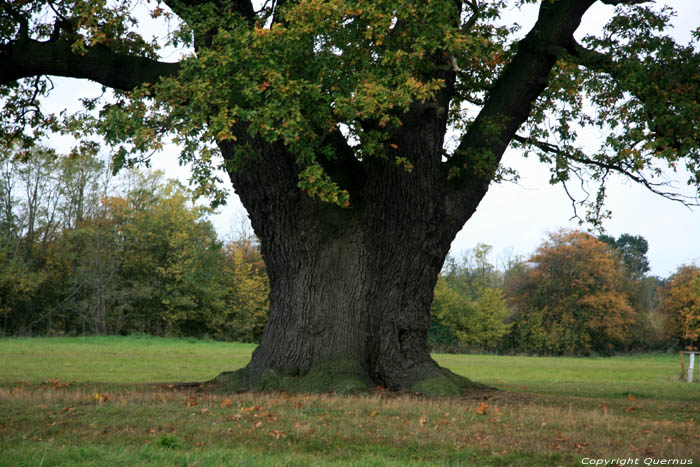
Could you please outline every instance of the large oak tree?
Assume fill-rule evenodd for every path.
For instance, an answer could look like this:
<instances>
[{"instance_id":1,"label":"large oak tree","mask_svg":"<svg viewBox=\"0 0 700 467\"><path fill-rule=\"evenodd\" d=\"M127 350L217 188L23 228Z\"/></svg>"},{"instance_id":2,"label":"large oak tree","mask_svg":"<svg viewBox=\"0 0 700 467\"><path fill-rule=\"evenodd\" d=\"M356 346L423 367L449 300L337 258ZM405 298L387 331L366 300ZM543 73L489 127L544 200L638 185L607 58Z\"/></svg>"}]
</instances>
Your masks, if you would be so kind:
<instances>
[{"instance_id":1,"label":"large oak tree","mask_svg":"<svg viewBox=\"0 0 700 467\"><path fill-rule=\"evenodd\" d=\"M271 287L269 320L261 343L246 369L219 377L230 389L357 390L379 384L388 388L437 393L457 393L471 382L442 368L430 357L426 342L433 288L452 240L475 211L492 182L510 174L499 162L508 145L518 145L551 163L553 183L587 177L602 184L590 205L593 220L600 217L606 177L618 173L673 198L656 177L658 167L687 165L693 185L698 183L700 56L691 45L680 45L665 34L672 12L640 0L600 0L617 8L601 34L577 41L573 34L595 0L543 0L533 29L521 36L498 20L503 10L528 0L268 0L262 5L245 0L168 0L146 4L152 16L172 21L171 45L185 47L181 61L170 63L159 60L158 45L139 33L132 11L136 1L16 0L0 6L0 85L5 104L1 133L15 145L28 146L51 130L73 131L85 137L94 131L115 147L115 166L127 165L172 138L182 146L181 161L191 163L203 194L213 187L211 169L221 162L248 212L256 235L260 238ZM36 100L51 89L51 75L93 80L114 91L112 101L85 100L87 113L68 117L42 114ZM586 126L600 126L610 135L590 153L577 145L577 131Z\"/></svg>"}]
</instances>

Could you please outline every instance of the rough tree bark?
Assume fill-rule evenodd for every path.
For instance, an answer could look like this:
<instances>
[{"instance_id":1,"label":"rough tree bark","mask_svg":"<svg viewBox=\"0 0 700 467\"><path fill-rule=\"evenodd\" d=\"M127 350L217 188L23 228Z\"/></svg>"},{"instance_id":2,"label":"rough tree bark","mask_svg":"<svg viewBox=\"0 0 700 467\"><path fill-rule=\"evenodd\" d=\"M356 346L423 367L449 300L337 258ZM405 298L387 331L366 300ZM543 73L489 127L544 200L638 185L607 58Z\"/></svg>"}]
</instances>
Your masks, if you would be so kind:
<instances>
[{"instance_id":1,"label":"rough tree bark","mask_svg":"<svg viewBox=\"0 0 700 467\"><path fill-rule=\"evenodd\" d=\"M353 163L344 140L338 133L338 153L347 155L339 164L348 163L343 169L354 172L346 185L353 195L350 208L339 208L308 197L295 186L299 169L281 146L260 144L259 152L266 154L231 174L232 182L249 214L255 231L260 239L271 287L269 321L261 343L245 371L219 377L232 388L319 390L351 391L381 385L388 388L435 393L456 393L470 382L439 367L430 356L427 346L430 307L436 280L453 238L461 226L448 218L445 202L445 175L440 164L446 121L431 109L417 109L413 118L405 118L402 132L392 136L397 145L408 149L408 157L416 166L411 172L398 170L391 160L374 160L369 170ZM222 151L226 157L232 148L222 145Z\"/></svg>"},{"instance_id":2,"label":"rough tree bark","mask_svg":"<svg viewBox=\"0 0 700 467\"><path fill-rule=\"evenodd\" d=\"M350 208L340 208L309 197L296 186L301 168L283 145L250 138L245 129L238 129L238 143L218 142L225 159L234 159L235 144L247 144L258 154L230 173L231 181L246 208L260 242L270 281L270 313L263 339L246 369L220 375L216 380L230 390L275 389L298 391L357 391L380 385L388 388L434 394L456 394L474 383L439 366L430 356L426 341L433 289L453 238L475 211L494 176L502 155L544 88L558 54L571 47L581 17L595 0L561 0L541 4L539 19L530 33L517 46L519 50L489 93L480 114L463 137L455 154L446 159L443 149L447 113L453 94L454 72L446 56L442 74L446 85L433 103L414 105L401 119L404 125L389 137L414 167L411 172L399 169L391 160L375 159L357 161L342 134L334 133L337 160L324 162L326 171L352 196ZM21 38L0 48L0 84L30 76L49 74L87 78L121 90L177 72L179 66L110 52L105 46L92 47L79 58L60 40L44 43ZM249 2L240 1L241 13L253 17ZM173 9L198 2L172 2Z\"/></svg>"}]
</instances>

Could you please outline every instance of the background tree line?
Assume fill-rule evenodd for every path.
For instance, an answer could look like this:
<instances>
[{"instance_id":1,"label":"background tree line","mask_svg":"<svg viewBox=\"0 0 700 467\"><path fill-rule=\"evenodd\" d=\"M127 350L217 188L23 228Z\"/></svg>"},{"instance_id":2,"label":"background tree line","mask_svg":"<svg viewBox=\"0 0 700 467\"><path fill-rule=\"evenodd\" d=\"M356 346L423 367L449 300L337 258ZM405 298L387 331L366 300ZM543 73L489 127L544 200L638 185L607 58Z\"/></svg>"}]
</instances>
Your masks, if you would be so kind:
<instances>
[{"instance_id":1,"label":"background tree line","mask_svg":"<svg viewBox=\"0 0 700 467\"><path fill-rule=\"evenodd\" d=\"M119 334L142 333L157 335L188 336L255 342L260 338L267 319L269 285L255 237L245 233L227 241L220 240L208 219L209 209L191 204L187 188L157 172L129 171L125 176L113 177L93 146L85 146L64 157L45 147L27 152L7 151L0 160L0 334L5 335ZM490 261L491 247L482 243L458 258L448 257L435 289L429 340L432 350L457 352L476 351L545 354L581 354L655 350L695 345L700 333L700 267L685 264L666 280L648 275L647 242L643 237L624 234L617 238L604 235L597 237L575 230L551 233L531 257L506 256L497 267Z\"/></svg>"},{"instance_id":2,"label":"background tree line","mask_svg":"<svg viewBox=\"0 0 700 467\"><path fill-rule=\"evenodd\" d=\"M433 349L444 351L482 351L552 355L580 355L659 350L694 346L700 334L700 267L685 264L666 280L648 274L647 243L644 237L624 234L616 238L605 235L595 236L580 231L562 230L551 234L529 258L507 256L499 268L489 261L490 246L481 243L458 259L449 258L436 287L429 338Z\"/></svg>"},{"instance_id":3,"label":"background tree line","mask_svg":"<svg viewBox=\"0 0 700 467\"><path fill-rule=\"evenodd\" d=\"M84 147L68 156L61 156L46 148L25 152L8 150L0 159L0 334L5 335L117 334L146 333L155 335L206 336L221 339L252 341L259 339L266 319L267 301L267 278L255 239L244 235L226 242L221 241L207 218L209 209L191 204L191 193L178 182L163 179L162 173L131 171L118 178L112 177L105 163L97 157L97 147Z\"/></svg>"}]
</instances>

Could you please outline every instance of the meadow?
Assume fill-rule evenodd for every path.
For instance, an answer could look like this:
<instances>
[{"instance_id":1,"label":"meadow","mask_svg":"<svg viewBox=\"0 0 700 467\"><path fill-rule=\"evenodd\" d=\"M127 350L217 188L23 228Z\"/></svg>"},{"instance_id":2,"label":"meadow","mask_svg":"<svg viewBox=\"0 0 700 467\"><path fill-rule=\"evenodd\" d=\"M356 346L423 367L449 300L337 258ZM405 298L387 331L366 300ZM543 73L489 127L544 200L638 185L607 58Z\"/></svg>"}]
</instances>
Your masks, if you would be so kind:
<instances>
[{"instance_id":1,"label":"meadow","mask_svg":"<svg viewBox=\"0 0 700 467\"><path fill-rule=\"evenodd\" d=\"M440 364L496 389L476 392L459 398L427 398L412 394L395 395L380 388L364 396L268 394L219 394L176 385L180 382L209 380L220 372L246 365L254 345L187 339L130 337L43 338L0 338L0 465L16 466L59 465L179 465L188 466L233 465L590 465L599 460L614 465L697 465L700 460L700 386L679 381L680 365L678 354L658 354L592 358L559 358L480 355L435 355Z\"/></svg>"}]
</instances>

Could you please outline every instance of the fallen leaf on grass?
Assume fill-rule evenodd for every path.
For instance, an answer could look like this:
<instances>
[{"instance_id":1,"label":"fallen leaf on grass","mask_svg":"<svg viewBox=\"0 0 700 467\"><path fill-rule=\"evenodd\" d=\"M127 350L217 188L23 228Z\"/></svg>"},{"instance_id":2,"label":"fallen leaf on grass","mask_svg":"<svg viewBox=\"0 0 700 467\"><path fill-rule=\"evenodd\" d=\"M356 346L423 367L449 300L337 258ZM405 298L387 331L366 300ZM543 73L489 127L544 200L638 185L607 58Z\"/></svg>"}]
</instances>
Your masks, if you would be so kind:
<instances>
[{"instance_id":1,"label":"fallen leaf on grass","mask_svg":"<svg viewBox=\"0 0 700 467\"><path fill-rule=\"evenodd\" d=\"M221 407L225 407L232 404L230 399L226 399L226 400L221 402Z\"/></svg>"},{"instance_id":2,"label":"fallen leaf on grass","mask_svg":"<svg viewBox=\"0 0 700 467\"><path fill-rule=\"evenodd\" d=\"M260 411L264 408L261 406L253 406L249 407L243 407L238 410L242 412L247 412L249 413L255 411Z\"/></svg>"},{"instance_id":3,"label":"fallen leaf on grass","mask_svg":"<svg viewBox=\"0 0 700 467\"><path fill-rule=\"evenodd\" d=\"M489 407L489 404L481 402L480 406L476 409L476 413L481 415L485 415L488 411Z\"/></svg>"},{"instance_id":4,"label":"fallen leaf on grass","mask_svg":"<svg viewBox=\"0 0 700 467\"><path fill-rule=\"evenodd\" d=\"M68 382L63 382L58 379L58 378L54 378L50 380L49 380L44 383L55 389L68 387L71 384Z\"/></svg>"},{"instance_id":5,"label":"fallen leaf on grass","mask_svg":"<svg viewBox=\"0 0 700 467\"><path fill-rule=\"evenodd\" d=\"M268 433L274 438L277 439L283 438L282 439L286 438L287 435L283 432L281 432L275 429Z\"/></svg>"},{"instance_id":6,"label":"fallen leaf on grass","mask_svg":"<svg viewBox=\"0 0 700 467\"><path fill-rule=\"evenodd\" d=\"M109 400L109 396L106 394L95 393L93 397L93 401L94 400L101 403L105 402Z\"/></svg>"}]
</instances>

